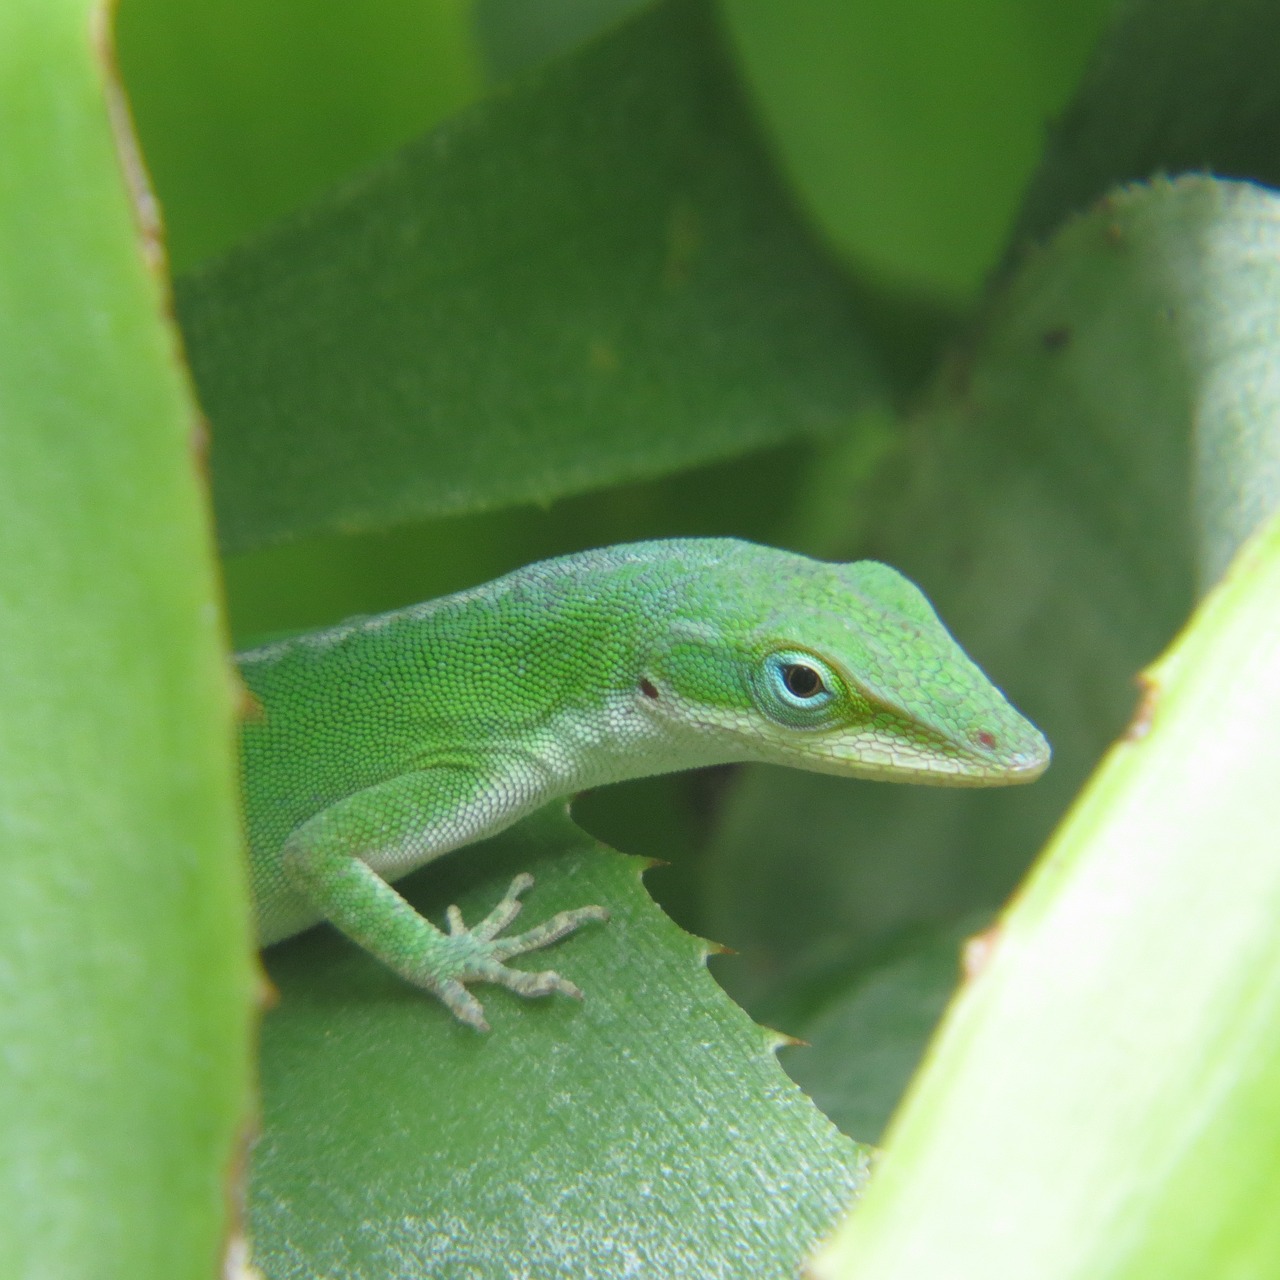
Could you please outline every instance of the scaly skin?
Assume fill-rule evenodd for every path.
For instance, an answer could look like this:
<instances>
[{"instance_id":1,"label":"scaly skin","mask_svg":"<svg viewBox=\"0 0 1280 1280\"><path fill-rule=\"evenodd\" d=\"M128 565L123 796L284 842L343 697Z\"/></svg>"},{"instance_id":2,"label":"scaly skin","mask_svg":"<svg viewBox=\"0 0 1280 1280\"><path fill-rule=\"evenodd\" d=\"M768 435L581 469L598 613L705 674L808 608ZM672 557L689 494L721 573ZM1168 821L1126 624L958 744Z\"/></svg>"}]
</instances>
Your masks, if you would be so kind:
<instances>
[{"instance_id":1,"label":"scaly skin","mask_svg":"<svg viewBox=\"0 0 1280 1280\"><path fill-rule=\"evenodd\" d=\"M472 590L379 617L358 620L239 655L240 672L263 709L242 728L242 767L260 940L267 945L325 918L407 979L435 993L461 1020L485 1030L482 1009L464 984L491 980L526 995L580 992L553 972L534 974L508 968L504 961L608 915L598 906L566 912L521 936L501 938L531 880L520 876L488 919L468 931L454 908L445 934L419 915L388 883L447 852L498 832L554 798L622 779L734 761L763 761L830 773L947 785L998 785L1033 780L1048 765L1049 746L957 646L919 590L890 568L873 562L831 564L731 539L682 539L617 546L538 563Z\"/></svg>"}]
</instances>

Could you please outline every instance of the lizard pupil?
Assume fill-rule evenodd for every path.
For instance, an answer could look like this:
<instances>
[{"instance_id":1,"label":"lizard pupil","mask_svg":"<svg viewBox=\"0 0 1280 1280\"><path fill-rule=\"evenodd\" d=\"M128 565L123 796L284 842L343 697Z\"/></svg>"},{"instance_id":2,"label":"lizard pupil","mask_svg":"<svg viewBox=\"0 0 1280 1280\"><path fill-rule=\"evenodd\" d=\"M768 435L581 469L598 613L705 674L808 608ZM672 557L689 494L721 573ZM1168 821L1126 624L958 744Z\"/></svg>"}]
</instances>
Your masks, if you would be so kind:
<instances>
[{"instance_id":1,"label":"lizard pupil","mask_svg":"<svg viewBox=\"0 0 1280 1280\"><path fill-rule=\"evenodd\" d=\"M783 680L789 692L798 698L809 699L823 691L823 684L819 673L811 667L801 664L788 664L783 669Z\"/></svg>"}]
</instances>

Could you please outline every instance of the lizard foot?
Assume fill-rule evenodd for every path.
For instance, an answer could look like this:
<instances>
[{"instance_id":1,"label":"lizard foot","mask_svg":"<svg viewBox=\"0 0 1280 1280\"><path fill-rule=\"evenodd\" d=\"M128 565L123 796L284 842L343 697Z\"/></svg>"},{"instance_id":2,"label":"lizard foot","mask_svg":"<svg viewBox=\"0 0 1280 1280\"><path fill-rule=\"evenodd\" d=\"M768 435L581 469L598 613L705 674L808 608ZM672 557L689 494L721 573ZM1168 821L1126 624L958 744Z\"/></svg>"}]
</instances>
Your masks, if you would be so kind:
<instances>
[{"instance_id":1,"label":"lizard foot","mask_svg":"<svg viewBox=\"0 0 1280 1280\"><path fill-rule=\"evenodd\" d=\"M490 1030L479 1001L466 990L467 982L487 982L500 985L522 996L535 997L558 993L582 1000L581 989L554 971L530 972L509 968L504 962L511 957L548 946L587 923L608 921L608 912L600 906L590 906L564 911L523 933L503 938L497 936L515 919L523 907L519 897L534 884L532 875L520 874L512 882L503 898L483 920L468 929L457 906L449 906L446 915L449 930L446 941L449 957L445 975L437 977L429 985L457 1018L479 1031Z\"/></svg>"}]
</instances>

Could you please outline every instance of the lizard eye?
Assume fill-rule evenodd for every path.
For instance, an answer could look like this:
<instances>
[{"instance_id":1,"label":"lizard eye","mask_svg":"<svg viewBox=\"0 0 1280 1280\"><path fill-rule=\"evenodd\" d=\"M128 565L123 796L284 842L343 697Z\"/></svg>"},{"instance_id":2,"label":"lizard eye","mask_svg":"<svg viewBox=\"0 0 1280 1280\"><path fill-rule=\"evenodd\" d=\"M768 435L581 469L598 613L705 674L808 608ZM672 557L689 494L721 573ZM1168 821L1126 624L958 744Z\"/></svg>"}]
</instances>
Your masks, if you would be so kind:
<instances>
[{"instance_id":1,"label":"lizard eye","mask_svg":"<svg viewBox=\"0 0 1280 1280\"><path fill-rule=\"evenodd\" d=\"M768 655L763 661L758 676L753 682L756 703L771 718L791 727L802 728L821 727L829 722L843 691L843 685L836 673L822 660L805 651L781 650Z\"/></svg>"},{"instance_id":2,"label":"lizard eye","mask_svg":"<svg viewBox=\"0 0 1280 1280\"><path fill-rule=\"evenodd\" d=\"M785 664L781 669L782 679L788 691L796 697L805 700L812 699L825 691L820 673L812 666L802 663Z\"/></svg>"}]
</instances>

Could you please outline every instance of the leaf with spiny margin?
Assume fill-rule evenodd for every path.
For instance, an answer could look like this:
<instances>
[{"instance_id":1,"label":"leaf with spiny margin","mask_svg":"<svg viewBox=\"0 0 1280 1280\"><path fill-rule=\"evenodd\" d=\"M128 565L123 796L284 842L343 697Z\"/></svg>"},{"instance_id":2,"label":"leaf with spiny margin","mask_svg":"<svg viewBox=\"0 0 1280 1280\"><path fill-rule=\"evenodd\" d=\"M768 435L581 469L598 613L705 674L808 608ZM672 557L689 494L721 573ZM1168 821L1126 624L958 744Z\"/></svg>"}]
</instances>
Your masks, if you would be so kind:
<instances>
[{"instance_id":1,"label":"leaf with spiny margin","mask_svg":"<svg viewBox=\"0 0 1280 1280\"><path fill-rule=\"evenodd\" d=\"M572 824L563 805L553 805L500 836L401 883L418 908L437 919L454 900L472 922L484 915L520 870L535 874L523 917L531 922L592 901L608 906L613 918L517 962L525 969L554 967L584 989L585 1000L526 1000L492 987L475 986L493 1030L480 1036L334 932L318 929L267 952L269 970L282 995L263 1029L263 1132L252 1161L251 1222L256 1260L273 1280L340 1274L607 1277L620 1275L789 1278L866 1179L868 1151L846 1140L783 1073L772 1052L779 1041L728 1000L705 969L706 944L679 929L652 903L639 881L644 862L609 851Z\"/></svg>"},{"instance_id":2,"label":"leaf with spiny margin","mask_svg":"<svg viewBox=\"0 0 1280 1280\"><path fill-rule=\"evenodd\" d=\"M411 519L537 501L682 468L794 437L835 432L881 394L849 287L803 226L760 141L706 0L669 0L571 56L473 107L267 237L177 282L177 304L194 373L213 432L213 484L221 541L232 552L321 531L375 529Z\"/></svg>"}]
</instances>

